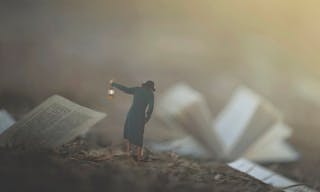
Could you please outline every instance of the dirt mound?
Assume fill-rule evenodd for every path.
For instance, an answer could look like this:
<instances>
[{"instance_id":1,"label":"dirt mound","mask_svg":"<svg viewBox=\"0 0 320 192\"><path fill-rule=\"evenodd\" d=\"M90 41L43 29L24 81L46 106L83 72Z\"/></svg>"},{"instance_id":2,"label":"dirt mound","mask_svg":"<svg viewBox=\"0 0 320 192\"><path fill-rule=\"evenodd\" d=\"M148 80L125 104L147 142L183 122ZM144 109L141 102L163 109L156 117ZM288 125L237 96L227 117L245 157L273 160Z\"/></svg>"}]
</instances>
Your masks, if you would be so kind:
<instances>
[{"instance_id":1,"label":"dirt mound","mask_svg":"<svg viewBox=\"0 0 320 192\"><path fill-rule=\"evenodd\" d=\"M76 140L54 151L25 151L21 149L0 149L0 171L1 191L47 191L45 192L57 191L61 192L66 191L88 192L95 191L164 191L168 192L172 191L177 192L181 191L185 192L190 191L224 191L228 192L239 191L257 192L266 191L277 191L277 190L246 175L217 162L206 162L180 157L175 154L165 153L155 154L148 151L145 162L137 162L122 151L120 146L105 148L90 148L86 142L80 140Z\"/></svg>"}]
</instances>

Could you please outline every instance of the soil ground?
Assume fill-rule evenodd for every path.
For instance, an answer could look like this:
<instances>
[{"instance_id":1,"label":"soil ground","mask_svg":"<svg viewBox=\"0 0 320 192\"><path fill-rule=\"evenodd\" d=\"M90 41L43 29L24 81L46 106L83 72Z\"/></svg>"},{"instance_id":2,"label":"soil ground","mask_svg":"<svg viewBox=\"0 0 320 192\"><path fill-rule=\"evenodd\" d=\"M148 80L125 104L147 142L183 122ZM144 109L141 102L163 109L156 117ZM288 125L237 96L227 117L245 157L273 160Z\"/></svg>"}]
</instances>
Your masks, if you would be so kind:
<instances>
[{"instance_id":1,"label":"soil ground","mask_svg":"<svg viewBox=\"0 0 320 192\"><path fill-rule=\"evenodd\" d=\"M234 192L239 191L255 192L280 191L257 180L247 175L232 169L222 163L209 161L201 161L180 157L175 154L169 153L159 153L155 154L148 151L145 153L146 159L142 162L135 161L134 156L130 157L122 151L120 146L111 148L91 148L84 142L79 140L70 143L54 151L26 151L22 149L6 149L2 148L0 151L0 171L1 191L5 192L24 191L44 191L49 192L57 191L61 192L66 191L88 192L95 191L164 191L168 192L173 191L177 192L196 191Z\"/></svg>"}]
</instances>

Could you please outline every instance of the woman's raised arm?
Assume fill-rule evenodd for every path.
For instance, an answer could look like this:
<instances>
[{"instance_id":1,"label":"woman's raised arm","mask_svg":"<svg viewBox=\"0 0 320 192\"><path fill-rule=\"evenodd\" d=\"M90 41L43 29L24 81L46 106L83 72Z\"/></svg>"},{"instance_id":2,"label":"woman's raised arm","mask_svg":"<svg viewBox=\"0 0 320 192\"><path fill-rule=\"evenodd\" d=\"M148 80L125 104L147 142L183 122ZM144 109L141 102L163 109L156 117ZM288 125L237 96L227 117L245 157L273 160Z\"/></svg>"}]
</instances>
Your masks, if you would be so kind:
<instances>
[{"instance_id":1,"label":"woman's raised arm","mask_svg":"<svg viewBox=\"0 0 320 192\"><path fill-rule=\"evenodd\" d=\"M112 81L111 86L116 88L128 94L134 94L135 87L134 89L134 87L130 88L125 86L118 83L113 82Z\"/></svg>"}]
</instances>

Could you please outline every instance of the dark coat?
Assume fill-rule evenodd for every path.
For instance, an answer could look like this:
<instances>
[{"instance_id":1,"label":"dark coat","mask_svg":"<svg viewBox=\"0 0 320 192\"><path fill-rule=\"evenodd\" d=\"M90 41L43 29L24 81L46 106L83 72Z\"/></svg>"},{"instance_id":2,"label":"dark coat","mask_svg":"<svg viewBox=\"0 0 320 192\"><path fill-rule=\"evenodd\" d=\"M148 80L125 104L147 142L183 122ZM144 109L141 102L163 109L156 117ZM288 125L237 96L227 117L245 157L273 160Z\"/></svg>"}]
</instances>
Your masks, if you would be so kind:
<instances>
[{"instance_id":1,"label":"dark coat","mask_svg":"<svg viewBox=\"0 0 320 192\"><path fill-rule=\"evenodd\" d=\"M133 103L127 115L125 124L124 129L124 138L129 140L129 142L133 144L141 147L143 144L143 136L145 123L149 120L153 111L154 101L154 96L152 90L149 89L144 87L135 87L129 88L120 84L116 83L112 83L112 86L128 94L130 94L134 96L133 101ZM147 113L146 111L147 108Z\"/></svg>"}]
</instances>

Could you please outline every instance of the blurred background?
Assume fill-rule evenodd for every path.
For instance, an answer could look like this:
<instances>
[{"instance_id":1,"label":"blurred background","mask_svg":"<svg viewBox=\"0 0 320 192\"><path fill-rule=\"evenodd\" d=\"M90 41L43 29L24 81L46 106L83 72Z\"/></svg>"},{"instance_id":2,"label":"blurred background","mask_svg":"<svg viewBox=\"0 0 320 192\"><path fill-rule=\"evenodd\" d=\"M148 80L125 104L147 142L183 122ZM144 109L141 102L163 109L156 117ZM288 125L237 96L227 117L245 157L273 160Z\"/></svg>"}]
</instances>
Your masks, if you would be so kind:
<instances>
[{"instance_id":1,"label":"blurred background","mask_svg":"<svg viewBox=\"0 0 320 192\"><path fill-rule=\"evenodd\" d=\"M17 120L49 96L59 94L80 104L109 114L106 118L92 130L101 140L117 142L121 140L124 119L131 102L131 97L117 93L114 100L108 100L106 94L110 78L129 86L136 86L149 79L154 80L157 88L156 97L176 82L184 81L203 93L208 101L213 115L217 115L229 99L233 90L237 85L245 84L274 103L284 115L285 120L294 130L291 142L302 155L301 161L290 164L270 165L270 167L300 181L315 185L320 175L320 139L320 75L320 56L318 52L320 45L319 1L265 0L260 1L250 0L235 1L213 0L186 1L180 0L72 0L68 1L56 0L1 0L0 5L0 107L5 109L14 116ZM146 137L152 138L156 134L152 125L158 126L154 118L147 130Z\"/></svg>"}]
</instances>

